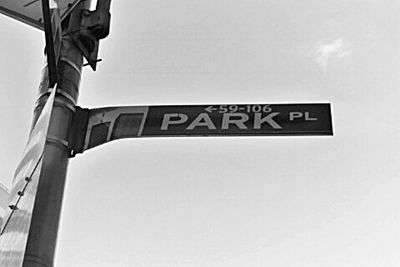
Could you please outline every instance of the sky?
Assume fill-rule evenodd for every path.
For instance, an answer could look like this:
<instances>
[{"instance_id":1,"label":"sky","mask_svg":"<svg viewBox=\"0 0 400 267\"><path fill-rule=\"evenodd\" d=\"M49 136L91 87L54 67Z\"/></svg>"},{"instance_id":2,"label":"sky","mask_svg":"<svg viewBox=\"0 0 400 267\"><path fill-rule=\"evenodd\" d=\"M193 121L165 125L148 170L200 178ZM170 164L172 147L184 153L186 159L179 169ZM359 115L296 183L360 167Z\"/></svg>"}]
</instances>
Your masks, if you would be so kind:
<instances>
[{"instance_id":1,"label":"sky","mask_svg":"<svg viewBox=\"0 0 400 267\"><path fill-rule=\"evenodd\" d=\"M398 0L336 0L260 1L218 0L184 1L184 0L112 1L111 35L99 45L101 61L95 73L87 66L83 72L79 105L88 108L123 105L279 103L332 103L334 137L315 137L150 138L120 140L92 149L70 160L56 252L55 266L151 266L227 267L244 266L294 266L400 266L399 246L400 201L399 104L400 66ZM0 15L0 107L0 182L9 187L27 139L43 63L44 34L38 30Z\"/></svg>"}]
</instances>

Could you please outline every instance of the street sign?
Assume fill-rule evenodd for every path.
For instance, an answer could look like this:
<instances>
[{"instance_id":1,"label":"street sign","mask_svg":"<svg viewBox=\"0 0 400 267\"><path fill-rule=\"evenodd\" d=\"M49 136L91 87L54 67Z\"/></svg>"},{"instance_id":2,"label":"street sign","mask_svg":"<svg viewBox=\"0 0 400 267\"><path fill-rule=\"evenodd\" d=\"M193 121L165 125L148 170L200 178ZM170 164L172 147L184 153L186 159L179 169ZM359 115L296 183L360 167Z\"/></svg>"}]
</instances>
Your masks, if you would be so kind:
<instances>
[{"instance_id":1,"label":"street sign","mask_svg":"<svg viewBox=\"0 0 400 267\"><path fill-rule=\"evenodd\" d=\"M0 243L0 266L22 266L23 259L35 200L42 162L42 157L45 145L50 118L55 96L56 88L54 88L47 101L31 133L21 161L15 172L12 188L9 197L9 207L3 219L3 223L1 228Z\"/></svg>"},{"instance_id":2,"label":"street sign","mask_svg":"<svg viewBox=\"0 0 400 267\"><path fill-rule=\"evenodd\" d=\"M43 22L44 20L42 14L42 5L41 0L0 0L0 12L6 15L29 25L37 28L42 30L44 29ZM60 13L60 17L62 21L76 5L81 0L57 0L58 6Z\"/></svg>"},{"instance_id":3,"label":"street sign","mask_svg":"<svg viewBox=\"0 0 400 267\"><path fill-rule=\"evenodd\" d=\"M77 114L76 131L72 146L73 153L80 153L86 150L110 141L123 138L143 137L224 136L284 136L319 135L333 135L330 104L225 104L223 105L149 106L135 107L112 107L87 110L83 109L79 110Z\"/></svg>"},{"instance_id":4,"label":"street sign","mask_svg":"<svg viewBox=\"0 0 400 267\"><path fill-rule=\"evenodd\" d=\"M221 136L254 135L328 135L332 134L332 130L329 105L304 104L302 105L271 105L254 104L250 105L222 105L200 106L180 106L150 107L148 111L145 123L140 136Z\"/></svg>"}]
</instances>

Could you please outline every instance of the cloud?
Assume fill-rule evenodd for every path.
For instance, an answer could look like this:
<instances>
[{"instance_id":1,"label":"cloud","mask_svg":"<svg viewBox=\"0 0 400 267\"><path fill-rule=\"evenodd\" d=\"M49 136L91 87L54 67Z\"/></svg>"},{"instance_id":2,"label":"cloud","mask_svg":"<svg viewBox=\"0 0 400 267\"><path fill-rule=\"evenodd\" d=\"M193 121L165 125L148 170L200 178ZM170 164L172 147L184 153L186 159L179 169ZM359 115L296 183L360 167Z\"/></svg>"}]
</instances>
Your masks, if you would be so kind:
<instances>
[{"instance_id":1,"label":"cloud","mask_svg":"<svg viewBox=\"0 0 400 267\"><path fill-rule=\"evenodd\" d=\"M351 53L347 46L344 42L343 39L340 38L330 43L320 45L316 48L314 53L313 54L314 60L317 64L321 66L325 74L327 72L327 68L329 63L332 58L335 58L340 59L346 56L351 55Z\"/></svg>"}]
</instances>

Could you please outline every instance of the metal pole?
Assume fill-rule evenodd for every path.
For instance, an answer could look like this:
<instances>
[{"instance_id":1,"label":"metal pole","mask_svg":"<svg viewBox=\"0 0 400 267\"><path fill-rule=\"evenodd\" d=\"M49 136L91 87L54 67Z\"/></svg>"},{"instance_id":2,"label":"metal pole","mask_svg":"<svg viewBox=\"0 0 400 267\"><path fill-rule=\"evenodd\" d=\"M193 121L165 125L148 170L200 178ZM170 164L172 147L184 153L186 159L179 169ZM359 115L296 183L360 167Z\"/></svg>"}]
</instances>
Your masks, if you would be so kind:
<instances>
[{"instance_id":1,"label":"metal pole","mask_svg":"<svg viewBox=\"0 0 400 267\"><path fill-rule=\"evenodd\" d=\"M44 153L40 177L30 228L23 264L23 266L34 267L54 266L54 256L65 182L67 168L69 159L68 140L72 125L72 121L79 92L79 87L83 62L83 58L81 53L74 44L71 38L64 32L64 36L62 40L62 44L60 60L58 66L58 77L57 92L54 106L51 117ZM49 82L48 69L47 65L43 72L42 79L39 88L39 94L34 113L34 122L36 121L45 102L48 96L48 89ZM72 25L79 25L81 11L89 8L91 1L82 1L76 8L71 15L69 26L70 30Z\"/></svg>"}]
</instances>

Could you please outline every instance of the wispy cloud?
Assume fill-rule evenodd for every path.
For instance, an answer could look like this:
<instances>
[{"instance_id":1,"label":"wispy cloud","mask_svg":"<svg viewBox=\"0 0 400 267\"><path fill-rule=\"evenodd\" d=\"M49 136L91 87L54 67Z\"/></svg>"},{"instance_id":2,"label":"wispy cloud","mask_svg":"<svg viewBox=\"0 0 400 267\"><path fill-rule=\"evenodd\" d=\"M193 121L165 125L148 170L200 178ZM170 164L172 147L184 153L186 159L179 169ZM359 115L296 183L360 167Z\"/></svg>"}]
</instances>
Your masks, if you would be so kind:
<instances>
[{"instance_id":1,"label":"wispy cloud","mask_svg":"<svg viewBox=\"0 0 400 267\"><path fill-rule=\"evenodd\" d=\"M314 51L313 56L314 60L317 64L321 66L325 74L327 71L328 65L331 59L334 58L340 59L346 56L351 55L351 53L348 47L343 40L344 39L339 38L332 42L319 45Z\"/></svg>"}]
</instances>

